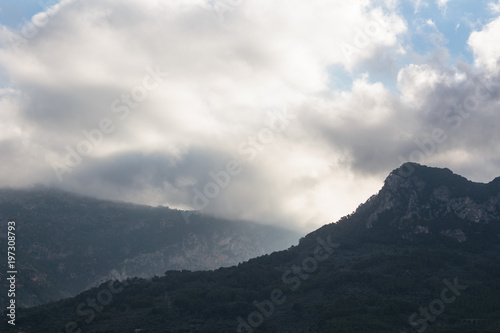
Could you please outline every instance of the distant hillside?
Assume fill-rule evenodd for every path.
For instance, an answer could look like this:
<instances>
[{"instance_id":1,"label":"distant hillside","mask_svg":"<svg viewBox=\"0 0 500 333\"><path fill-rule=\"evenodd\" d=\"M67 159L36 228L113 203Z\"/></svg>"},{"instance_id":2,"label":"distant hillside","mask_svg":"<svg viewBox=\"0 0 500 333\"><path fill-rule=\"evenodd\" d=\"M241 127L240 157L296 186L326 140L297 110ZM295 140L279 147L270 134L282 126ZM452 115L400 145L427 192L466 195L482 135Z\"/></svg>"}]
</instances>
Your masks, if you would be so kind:
<instances>
[{"instance_id":1,"label":"distant hillside","mask_svg":"<svg viewBox=\"0 0 500 333\"><path fill-rule=\"evenodd\" d=\"M4 325L5 332L17 332L20 328L26 332L140 332L144 333L179 332L227 333L231 332L308 333L404 333L408 332L449 333L461 332L470 333L500 332L500 177L487 184L473 183L447 169L438 169L408 163L390 174L381 190L353 213L336 223L326 225L303 238L298 246L250 260L237 266L202 272L170 271L164 276L151 279L130 279L120 282L108 282L72 298L38 307L18 311L16 330Z\"/></svg>"},{"instance_id":2,"label":"distant hillside","mask_svg":"<svg viewBox=\"0 0 500 333\"><path fill-rule=\"evenodd\" d=\"M130 277L145 277L162 276L166 270L205 270L234 265L254 257L286 248L298 242L299 235L290 231L263 225L224 220L197 214L190 215L188 224L179 211L163 207L154 207L100 200L46 188L40 188L33 190L18 190L6 189L0 190L0 255L6 259L6 243L7 221L16 221L18 277L19 286L17 300L20 305L31 306L74 295L111 278L120 280ZM0 274L1 283L0 305L4 306L6 299L6 269L1 269Z\"/></svg>"}]
</instances>

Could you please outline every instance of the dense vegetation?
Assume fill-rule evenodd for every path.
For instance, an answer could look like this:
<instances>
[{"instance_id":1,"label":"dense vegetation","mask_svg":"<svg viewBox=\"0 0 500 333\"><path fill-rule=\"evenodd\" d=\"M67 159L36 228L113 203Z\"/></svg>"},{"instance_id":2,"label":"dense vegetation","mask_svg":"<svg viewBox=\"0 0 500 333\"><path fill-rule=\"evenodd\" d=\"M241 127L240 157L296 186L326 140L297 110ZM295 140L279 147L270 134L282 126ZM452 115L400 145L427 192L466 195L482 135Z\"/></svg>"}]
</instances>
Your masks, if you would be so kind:
<instances>
[{"instance_id":1,"label":"dense vegetation","mask_svg":"<svg viewBox=\"0 0 500 333\"><path fill-rule=\"evenodd\" d=\"M18 272L19 283L23 285L17 296L18 303L25 306L32 306L75 295L110 278L161 275L168 269L211 269L223 266L230 266L256 256L285 248L297 242L299 237L297 233L274 227L219 219L199 214L190 214L187 221L181 211L164 207L153 207L94 199L46 188L32 190L0 190L0 233L7 230L7 221L16 220ZM5 306L6 269L0 270L0 306ZM7 248L0 237L0 255L5 258Z\"/></svg>"},{"instance_id":2,"label":"dense vegetation","mask_svg":"<svg viewBox=\"0 0 500 333\"><path fill-rule=\"evenodd\" d=\"M398 183L401 179L389 179L380 193L358 208L355 213L334 224L327 225L304 237L297 246L250 260L237 266L209 271L167 271L164 276L147 279L130 279L121 282L107 283L69 299L19 311L16 330L5 325L2 332L66 332L155 332L267 332L370 333L379 332L390 333L413 332L445 333L460 332L471 333L500 332L500 220L470 222L453 211L453 198L474 198L474 205L492 202L488 209L488 216L496 216L500 211L498 181L481 185L463 181L461 177L451 176L449 172L422 167L407 183ZM433 201L433 188L445 185L452 189L450 199L441 202ZM444 228L462 228L468 237L466 242L439 232ZM414 191L420 199L420 207L409 205L411 198L405 194ZM410 213L417 213L421 216L410 220L402 218ZM111 287L116 291L111 298L103 298ZM428 228L427 232L411 232L422 225ZM367 227L367 221L380 212L371 227ZM406 186L414 183L420 184L418 189ZM386 211L379 207L392 207Z\"/></svg>"},{"instance_id":3,"label":"dense vegetation","mask_svg":"<svg viewBox=\"0 0 500 333\"><path fill-rule=\"evenodd\" d=\"M437 246L430 249L427 245L399 247L374 243L355 243L341 244L328 260L318 263L318 268L310 273L303 271L288 276L298 278L300 284L283 282L283 274L295 265L300 268L305 258L314 257L314 251L308 251L304 241L300 246L251 260L236 267L224 268L209 272L169 271L164 276L148 280L134 279L126 281L122 292L113 295L112 300L101 312L95 311L95 319L77 312L78 304L88 304L88 299L96 299L100 291L108 289L108 283L90 290L74 298L21 311L17 324L27 332L63 332L67 322L73 321L85 332L132 332L140 327L147 332L233 332L237 330L239 316L248 322L248 316L258 309L252 302L264 303L270 300L274 289L282 290L283 304L275 304L272 313L254 331L259 332L293 332L295 328L302 332L390 332L411 331L408 318L422 307L428 307L433 300L440 299L442 291L447 287L443 279L453 283L456 277L459 285L468 286L433 322L429 322L427 332L497 332L500 328L500 261L498 257L498 247L482 252L471 252L459 246L453 248ZM467 324L466 319L482 319L477 325ZM87 305L84 309L92 309Z\"/></svg>"}]
</instances>

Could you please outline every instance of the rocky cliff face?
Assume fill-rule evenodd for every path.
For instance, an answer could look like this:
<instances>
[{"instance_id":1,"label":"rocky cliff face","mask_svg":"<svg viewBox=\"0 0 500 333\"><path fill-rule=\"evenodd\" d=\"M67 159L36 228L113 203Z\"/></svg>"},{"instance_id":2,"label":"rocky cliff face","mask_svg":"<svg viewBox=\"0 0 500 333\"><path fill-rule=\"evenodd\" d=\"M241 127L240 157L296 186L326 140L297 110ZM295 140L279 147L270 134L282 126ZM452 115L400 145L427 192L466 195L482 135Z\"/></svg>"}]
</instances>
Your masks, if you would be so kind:
<instances>
[{"instance_id":1,"label":"rocky cliff face","mask_svg":"<svg viewBox=\"0 0 500 333\"><path fill-rule=\"evenodd\" d=\"M468 238L466 230L472 231L475 225L498 224L500 220L500 177L487 184L473 183L460 176L454 174L448 169L440 169L427 167L412 163L408 163L390 173L381 191L367 201L362 209L369 212L365 227L368 228L390 226L401 231L402 237L411 238L415 235L422 234L437 233L460 242L465 242Z\"/></svg>"},{"instance_id":2,"label":"rocky cliff face","mask_svg":"<svg viewBox=\"0 0 500 333\"><path fill-rule=\"evenodd\" d=\"M221 267L227 267L267 253L266 246L260 239L256 239L250 236L222 231L207 236L188 233L178 243L161 248L154 252L142 253L124 260L115 267L92 283L87 288L94 287L110 279L122 280L131 277L149 278L155 276L161 276L168 270L212 270Z\"/></svg>"}]
</instances>

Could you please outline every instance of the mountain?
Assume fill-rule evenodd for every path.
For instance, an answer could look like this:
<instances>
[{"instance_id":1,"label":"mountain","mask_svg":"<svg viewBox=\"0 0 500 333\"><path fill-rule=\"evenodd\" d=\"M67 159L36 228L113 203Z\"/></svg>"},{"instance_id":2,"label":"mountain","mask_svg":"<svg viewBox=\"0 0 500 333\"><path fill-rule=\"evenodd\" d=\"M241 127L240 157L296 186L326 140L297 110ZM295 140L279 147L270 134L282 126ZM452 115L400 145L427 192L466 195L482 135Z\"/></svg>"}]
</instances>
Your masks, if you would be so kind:
<instances>
[{"instance_id":1,"label":"mountain","mask_svg":"<svg viewBox=\"0 0 500 333\"><path fill-rule=\"evenodd\" d=\"M483 246L487 242L498 242L500 233L500 205L498 193L500 192L500 176L487 184L472 182L461 176L454 174L451 170L427 167L414 163L406 163L394 171L387 177L381 190L358 208L354 214L343 218L340 222L349 219L349 224L341 230L356 233L355 238L366 237L379 241L385 240L389 242L408 240L415 242L433 242L464 243L468 246ZM330 229L331 226L325 226L319 230Z\"/></svg>"},{"instance_id":2,"label":"mountain","mask_svg":"<svg viewBox=\"0 0 500 333\"><path fill-rule=\"evenodd\" d=\"M166 207L153 207L94 199L44 187L31 190L0 189L0 256L7 259L7 221L16 221L16 254L19 284L17 301L20 306L32 306L72 296L110 279L122 280L131 277L149 278L156 275L161 276L168 270L205 270L234 265L254 257L280 249L286 248L298 241L299 235L294 232L278 228L251 223L225 220L199 214L170 209ZM0 305L5 306L7 281L3 268L0 272Z\"/></svg>"},{"instance_id":3,"label":"mountain","mask_svg":"<svg viewBox=\"0 0 500 333\"><path fill-rule=\"evenodd\" d=\"M347 333L458 332L475 333L500 331L500 178L487 184L473 183L447 169L432 168L407 162L388 176L382 189L350 215L335 223L326 225L302 238L297 246L253 259L235 266L200 272L169 271L162 277L106 282L73 298L28 309L18 309L16 330L5 323L3 329L7 332L140 332L272 332Z\"/></svg>"}]
</instances>

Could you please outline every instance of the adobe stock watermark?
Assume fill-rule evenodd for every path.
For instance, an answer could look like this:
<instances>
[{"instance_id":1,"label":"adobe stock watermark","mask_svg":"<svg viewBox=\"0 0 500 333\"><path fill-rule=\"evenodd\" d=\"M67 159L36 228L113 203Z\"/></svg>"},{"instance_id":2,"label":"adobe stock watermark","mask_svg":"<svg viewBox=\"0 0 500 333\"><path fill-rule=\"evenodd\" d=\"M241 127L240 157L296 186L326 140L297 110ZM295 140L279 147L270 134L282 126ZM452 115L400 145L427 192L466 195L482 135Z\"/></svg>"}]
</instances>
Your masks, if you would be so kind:
<instances>
[{"instance_id":1,"label":"adobe stock watermark","mask_svg":"<svg viewBox=\"0 0 500 333\"><path fill-rule=\"evenodd\" d=\"M40 30L45 27L48 23L50 19L56 15L58 11L57 6L59 5L59 1L55 0L44 1L40 0L37 3L43 11L37 14L30 20L25 17L22 18L23 22L23 28L18 32L9 29L8 31L7 40L10 46L16 48L22 46L27 45L29 40L35 38L39 34Z\"/></svg>"},{"instance_id":2,"label":"adobe stock watermark","mask_svg":"<svg viewBox=\"0 0 500 333\"><path fill-rule=\"evenodd\" d=\"M306 257L302 262L300 266L294 265L282 274L281 280L291 291L295 291L301 286L302 282L306 280L319 269L319 263L323 262L329 258L340 245L336 243L331 243L331 237L328 235L326 241L319 237L317 239L318 244L314 251L312 256ZM287 298L283 290L278 288L271 291L269 299L259 302L255 300L253 303L257 310L252 312L247 316L246 320L241 317L237 318L238 325L236 329L236 333L251 333L264 323L265 319L270 317L275 312L275 307L281 305L286 302Z\"/></svg>"},{"instance_id":3,"label":"adobe stock watermark","mask_svg":"<svg viewBox=\"0 0 500 333\"><path fill-rule=\"evenodd\" d=\"M213 7L218 17L220 22L224 22L225 18L225 13L233 11L242 4L244 0L215 0Z\"/></svg>"},{"instance_id":4,"label":"adobe stock watermark","mask_svg":"<svg viewBox=\"0 0 500 333\"><path fill-rule=\"evenodd\" d=\"M106 135L110 135L115 131L116 127L112 119L108 117L102 117L98 123L97 127L90 130L82 130L83 139L78 142L74 147L67 145L65 149L67 153L63 161L52 161L51 165L59 181L62 182L64 173L72 173L74 169L82 163L84 157L90 156L96 147L102 144ZM169 74L166 72L162 72L157 65L155 69L148 66L145 69L148 74L143 79L141 84L132 88L129 93L124 93L110 104L110 111L117 116L120 122L127 118L132 110L137 108L139 104L147 98L149 93L159 87L160 85Z\"/></svg>"},{"instance_id":5,"label":"adobe stock watermark","mask_svg":"<svg viewBox=\"0 0 500 333\"><path fill-rule=\"evenodd\" d=\"M341 42L340 47L341 51L348 62L352 62L352 55L359 55L370 45L374 43L376 38L380 36L383 31L387 26L387 23L382 20L374 20L376 19L368 21L364 26L363 29L359 27L354 27L355 34L352 43Z\"/></svg>"},{"instance_id":6,"label":"adobe stock watermark","mask_svg":"<svg viewBox=\"0 0 500 333\"><path fill-rule=\"evenodd\" d=\"M208 174L212 181L208 182L200 189L196 187L193 189L192 206L196 212L207 208L213 199L219 196L223 190L228 187L232 179L241 173L243 169L241 161L250 162L256 158L259 153L264 150L266 146L272 143L275 139L276 135L284 131L289 125L291 120L296 118L297 116L288 112L286 107L280 112L276 114L272 112L268 112L268 124L257 132L256 134L239 143L238 148L239 157L228 161L225 165L224 169L216 171L210 171ZM190 224L190 217L195 211L182 211L181 213L186 223Z\"/></svg>"},{"instance_id":7,"label":"adobe stock watermark","mask_svg":"<svg viewBox=\"0 0 500 333\"><path fill-rule=\"evenodd\" d=\"M431 301L427 307L419 307L419 313L415 312L410 315L408 321L411 327L421 333L425 331L430 325L436 321L437 317L441 315L445 310L447 304L453 303L463 293L460 293L468 288L464 285L459 285L457 276L455 277L452 283L446 279L442 280L446 287L442 290L439 297ZM401 331L401 333L408 333L405 331Z\"/></svg>"},{"instance_id":8,"label":"adobe stock watermark","mask_svg":"<svg viewBox=\"0 0 500 333\"><path fill-rule=\"evenodd\" d=\"M398 156L399 161L403 164L410 161L421 163L427 158L436 153L439 145L446 142L449 138L448 132L452 130L458 130L463 124L465 120L478 111L481 105L488 100L492 98L497 91L500 85L500 81L496 81L491 77L476 77L473 92L464 99L462 103L458 104L451 108L444 111L441 118L443 122L449 126L445 129L438 127L434 128L431 133L427 138L413 140L417 147L412 151L407 158L401 155ZM405 171L400 170L400 176L404 177L408 177L414 172L413 168L409 167L409 170Z\"/></svg>"},{"instance_id":9,"label":"adobe stock watermark","mask_svg":"<svg viewBox=\"0 0 500 333\"><path fill-rule=\"evenodd\" d=\"M113 300L113 295L120 294L129 283L125 280L116 288L114 284L119 281L114 280L110 280L108 283L106 288L103 288L98 291L95 298L88 297L85 302L79 304L76 309L76 314L80 317L87 317L84 321L87 325L94 320L96 316L96 313L101 313L104 309L104 307L110 304ZM72 321L68 321L65 325L65 333L80 333L83 331L76 322Z\"/></svg>"}]
</instances>

